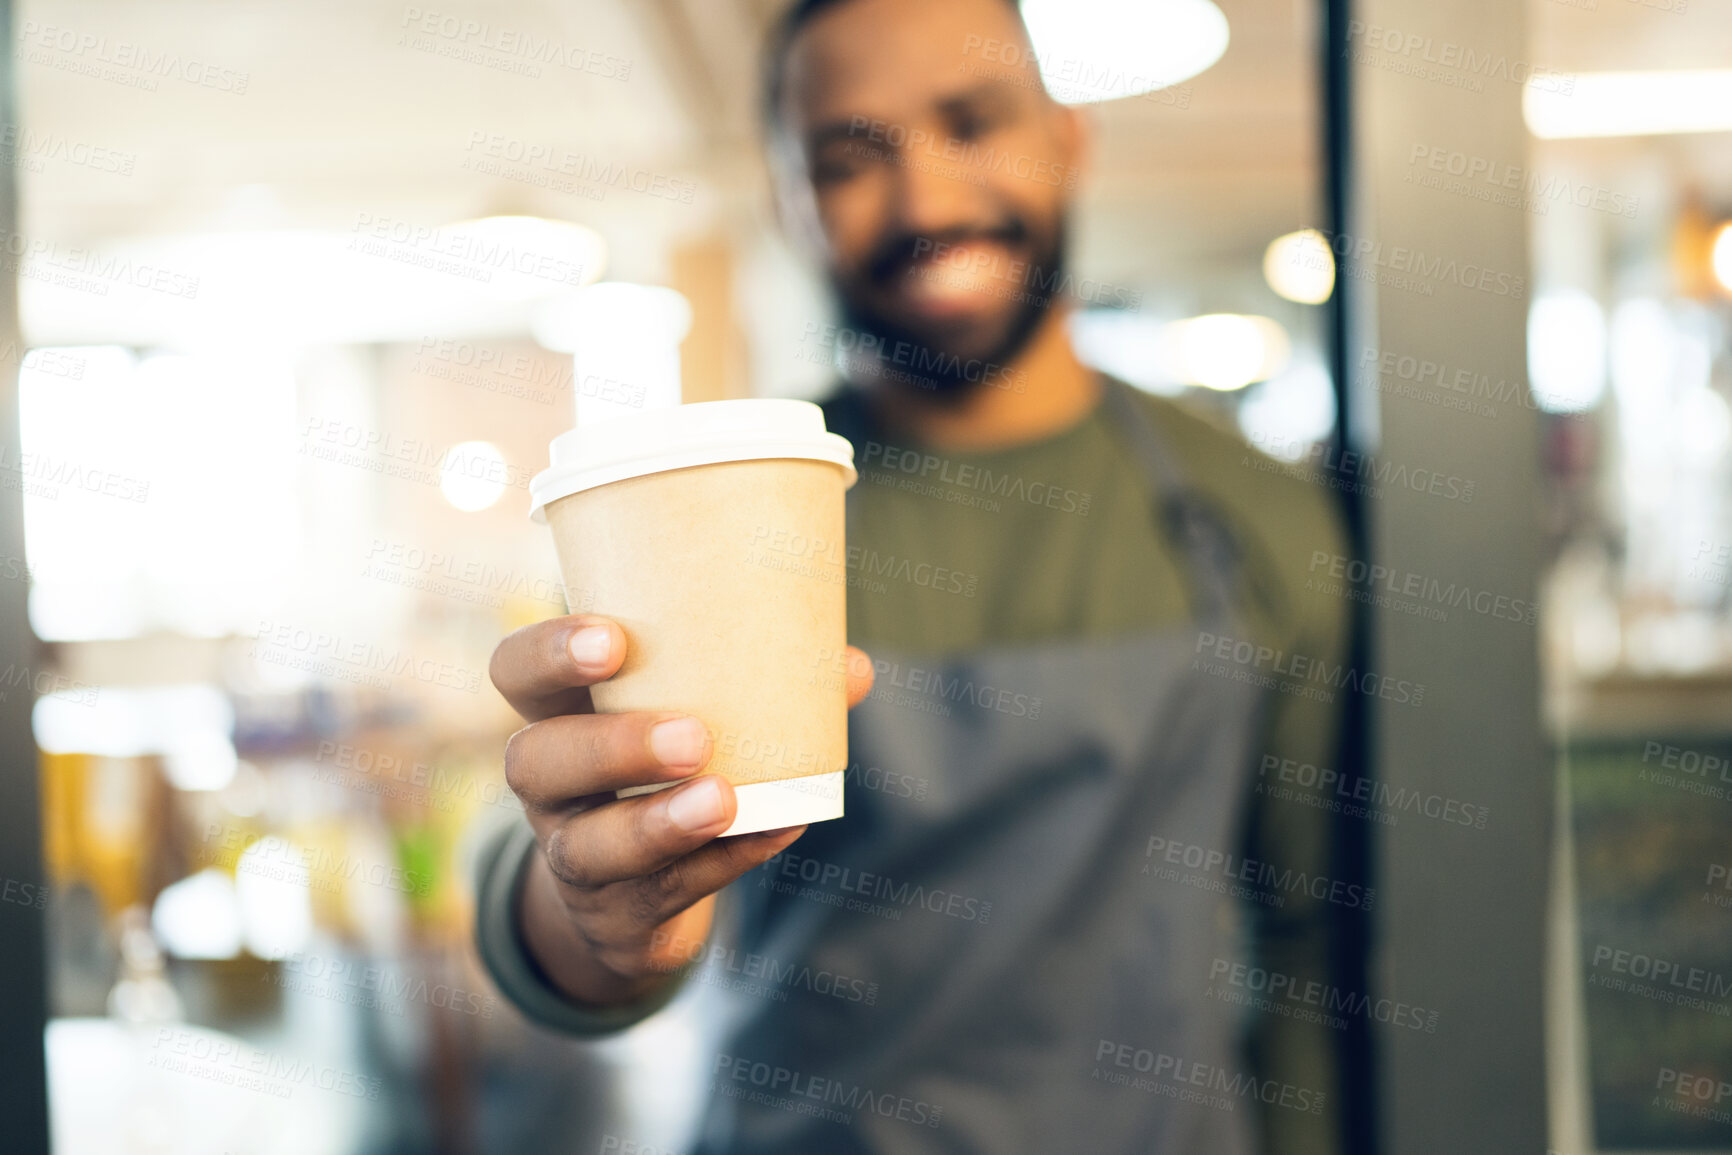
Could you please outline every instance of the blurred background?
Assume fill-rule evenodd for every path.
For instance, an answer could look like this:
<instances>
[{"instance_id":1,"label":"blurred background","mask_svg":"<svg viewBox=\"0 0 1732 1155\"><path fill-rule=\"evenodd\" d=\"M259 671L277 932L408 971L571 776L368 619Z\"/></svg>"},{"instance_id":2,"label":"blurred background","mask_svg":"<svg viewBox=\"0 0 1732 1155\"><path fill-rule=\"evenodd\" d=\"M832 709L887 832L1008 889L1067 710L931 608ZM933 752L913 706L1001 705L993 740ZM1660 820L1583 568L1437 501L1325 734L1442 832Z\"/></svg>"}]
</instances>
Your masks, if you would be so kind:
<instances>
[{"instance_id":1,"label":"blurred background","mask_svg":"<svg viewBox=\"0 0 1732 1155\"><path fill-rule=\"evenodd\" d=\"M0 689L28 707L42 863L9 869L0 932L26 942L34 910L45 920L48 1079L56 1152L274 1153L680 1150L699 1094L668 1077L697 1048L694 1010L592 1046L533 1031L493 991L469 946L473 852L516 809L499 767L514 718L486 680L490 650L512 628L566 611L550 541L527 517L527 483L579 406L640 406L653 397L821 396L834 380L839 340L821 283L777 231L755 123L759 42L779 0L466 0L461 10L327 0L18 0L11 7L13 108L0 147L16 198L4 270L16 283L17 445L0 476L23 503L23 543L0 566L28 620ZM1088 361L1231 422L1266 453L1315 468L1415 413L1419 465L1500 435L1526 470L1524 487L1492 495L1536 555L1514 644L1537 654L1519 717L1545 754L1519 757L1536 812L1491 802L1491 833L1542 856L1545 1080L1523 1084L1557 1151L1732 1150L1732 1103L1655 1090L1660 1070L1732 1081L1732 511L1727 501L1732 444L1732 1L1529 0L1485 25L1495 65L1447 55L1472 10L1396 24L1314 0L1218 0L1229 40L1177 44L1195 74L1162 87L1050 77L1060 98L1092 106L1099 136L1075 223L1076 340ZM1332 219L1330 174L1373 235L1406 212L1496 223L1517 333L1513 368L1440 304L1460 283L1403 288L1451 352L1431 357L1378 323L1390 265ZM1134 1L1026 2L1039 47L1071 60L1148 50L1122 33ZM1494 102L1514 131L1394 132L1376 119L1438 95ZM1382 93L1352 156L1332 138L1330 96ZM1406 645L1447 651L1449 605L1421 597L1404 614ZM1382 934L1391 959L1440 948L1399 916ZM1397 1062L1366 1074L1400 1093L1427 1076ZM1450 1005L1423 975L1401 988L1409 1002ZM1465 523L1448 549L1499 548ZM1471 1042L1471 1013L1441 1030ZM1464 681L1479 658L1444 655Z\"/></svg>"}]
</instances>

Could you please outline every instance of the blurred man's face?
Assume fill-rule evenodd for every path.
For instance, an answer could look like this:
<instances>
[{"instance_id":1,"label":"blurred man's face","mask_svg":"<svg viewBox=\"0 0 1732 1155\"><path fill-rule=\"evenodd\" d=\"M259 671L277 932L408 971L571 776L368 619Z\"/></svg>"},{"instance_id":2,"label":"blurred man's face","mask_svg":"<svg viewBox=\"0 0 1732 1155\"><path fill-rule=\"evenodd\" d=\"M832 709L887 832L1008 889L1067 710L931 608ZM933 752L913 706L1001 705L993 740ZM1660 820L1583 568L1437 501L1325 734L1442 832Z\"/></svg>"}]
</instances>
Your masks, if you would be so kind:
<instances>
[{"instance_id":1,"label":"blurred man's face","mask_svg":"<svg viewBox=\"0 0 1732 1155\"><path fill-rule=\"evenodd\" d=\"M848 324L891 345L901 340L959 360L1003 366L1019 352L1052 303L1061 284L1066 214L1076 182L1081 136L1076 113L1051 101L1039 87L1022 24L1005 0L850 0L814 18L797 37L788 56L782 116L785 129L804 154L828 267ZM929 369L920 371L926 387L940 393L962 393L970 379Z\"/></svg>"}]
</instances>

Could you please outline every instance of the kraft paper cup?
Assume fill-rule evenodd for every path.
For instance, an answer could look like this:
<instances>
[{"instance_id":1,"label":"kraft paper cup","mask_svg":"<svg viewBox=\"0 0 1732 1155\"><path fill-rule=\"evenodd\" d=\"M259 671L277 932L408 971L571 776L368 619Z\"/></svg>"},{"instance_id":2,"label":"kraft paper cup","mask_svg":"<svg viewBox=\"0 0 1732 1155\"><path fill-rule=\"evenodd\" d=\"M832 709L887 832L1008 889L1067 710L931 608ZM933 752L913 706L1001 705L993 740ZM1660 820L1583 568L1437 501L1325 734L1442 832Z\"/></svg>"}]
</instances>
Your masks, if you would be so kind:
<instances>
[{"instance_id":1,"label":"kraft paper cup","mask_svg":"<svg viewBox=\"0 0 1732 1155\"><path fill-rule=\"evenodd\" d=\"M842 658L845 645L844 493L856 479L849 442L825 431L821 409L811 403L781 400L707 402L649 412L574 430L553 441L551 467L531 481L532 515L551 527L569 600L621 624L629 649L621 671L590 689L598 712L681 711L702 719L712 735L712 757L706 768L735 787L738 815L724 836L842 817L847 744ZM666 788L672 782L617 791L618 798Z\"/></svg>"}]
</instances>

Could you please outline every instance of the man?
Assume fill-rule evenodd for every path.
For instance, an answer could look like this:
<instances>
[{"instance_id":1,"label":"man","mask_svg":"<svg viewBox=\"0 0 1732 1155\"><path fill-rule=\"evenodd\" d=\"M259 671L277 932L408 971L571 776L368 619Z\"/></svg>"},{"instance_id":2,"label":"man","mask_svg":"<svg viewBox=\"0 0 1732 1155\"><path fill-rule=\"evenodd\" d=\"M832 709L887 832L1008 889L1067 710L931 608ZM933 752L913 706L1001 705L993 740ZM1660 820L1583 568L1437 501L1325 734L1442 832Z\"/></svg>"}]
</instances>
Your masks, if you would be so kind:
<instances>
[{"instance_id":1,"label":"man","mask_svg":"<svg viewBox=\"0 0 1732 1155\"><path fill-rule=\"evenodd\" d=\"M851 385L825 406L828 422L853 440L862 477L849 495L849 635L872 655L852 654L847 817L813 826L716 839L735 814L730 786L702 772L711 741L697 720L657 714L593 715L586 687L618 670L628 643L617 625L589 614L551 620L507 637L491 664L494 683L529 723L506 747L506 773L529 818L487 857L480 901L480 947L501 987L535 1021L582 1036L625 1028L661 1008L705 964L756 977L724 997L727 1036L715 1060L703 1155L833 1152L1320 1152L1337 1150L1335 1031L1263 992L1327 982L1329 903L1362 904L1364 892L1329 879L1328 821L1282 767L1332 767L1338 708L1302 672L1342 668L1346 612L1339 598L1306 588L1311 559L1345 552L1328 500L1199 417L1105 379L1079 362L1066 336L1065 225L1086 142L1082 116L1050 99L1030 69L982 59L982 44L1029 45L1015 5L1001 0L806 0L795 5L771 47L768 109L785 215L819 254L840 302ZM682 787L615 802L614 788L684 779Z\"/></svg>"}]
</instances>

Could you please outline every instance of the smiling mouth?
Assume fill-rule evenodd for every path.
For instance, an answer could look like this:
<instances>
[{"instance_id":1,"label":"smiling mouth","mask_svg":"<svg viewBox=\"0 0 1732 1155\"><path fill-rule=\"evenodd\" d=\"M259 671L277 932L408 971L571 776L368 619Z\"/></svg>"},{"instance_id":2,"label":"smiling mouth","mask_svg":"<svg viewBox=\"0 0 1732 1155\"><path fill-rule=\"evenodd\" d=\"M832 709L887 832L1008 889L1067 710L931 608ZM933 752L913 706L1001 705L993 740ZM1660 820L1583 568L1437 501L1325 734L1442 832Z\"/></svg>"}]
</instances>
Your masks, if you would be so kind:
<instances>
[{"instance_id":1,"label":"smiling mouth","mask_svg":"<svg viewBox=\"0 0 1732 1155\"><path fill-rule=\"evenodd\" d=\"M972 241L945 247L941 253L918 258L905 265L894 287L895 294L921 315L945 317L976 313L992 301L1007 296L1011 246L997 241Z\"/></svg>"}]
</instances>

